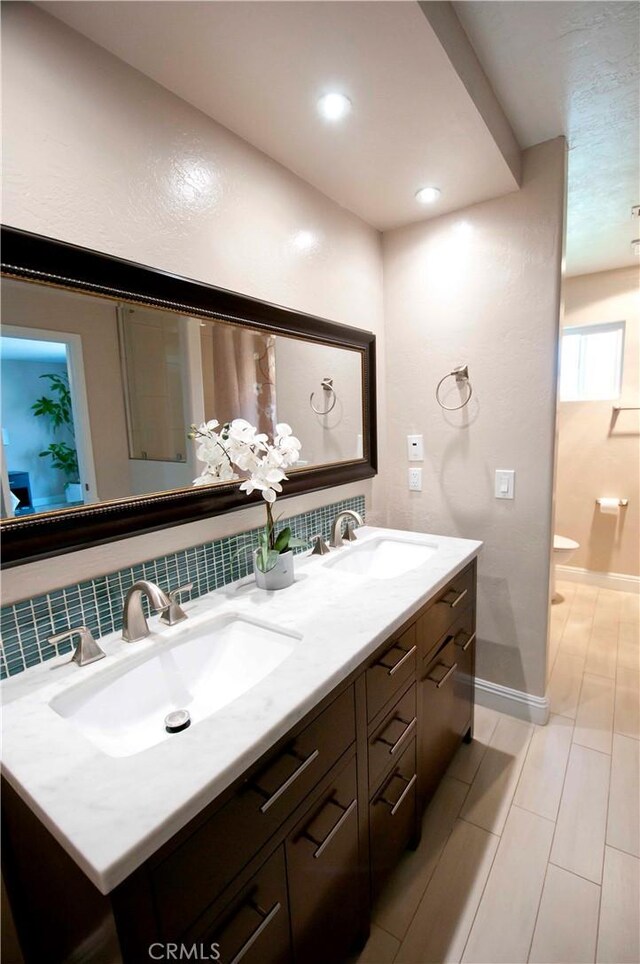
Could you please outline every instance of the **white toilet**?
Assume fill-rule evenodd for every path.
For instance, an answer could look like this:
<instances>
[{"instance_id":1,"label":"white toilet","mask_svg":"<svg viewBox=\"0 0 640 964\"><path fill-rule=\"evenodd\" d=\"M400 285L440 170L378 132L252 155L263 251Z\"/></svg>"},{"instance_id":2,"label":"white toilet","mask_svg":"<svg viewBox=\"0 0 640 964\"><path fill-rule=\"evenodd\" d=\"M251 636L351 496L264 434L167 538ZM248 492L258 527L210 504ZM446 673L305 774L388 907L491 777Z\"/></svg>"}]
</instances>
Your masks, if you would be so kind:
<instances>
[{"instance_id":1,"label":"white toilet","mask_svg":"<svg viewBox=\"0 0 640 964\"><path fill-rule=\"evenodd\" d=\"M576 541L554 533L553 546L553 553L552 602L557 602L562 600L556 590L556 566L566 564L576 550L580 548L580 544Z\"/></svg>"}]
</instances>

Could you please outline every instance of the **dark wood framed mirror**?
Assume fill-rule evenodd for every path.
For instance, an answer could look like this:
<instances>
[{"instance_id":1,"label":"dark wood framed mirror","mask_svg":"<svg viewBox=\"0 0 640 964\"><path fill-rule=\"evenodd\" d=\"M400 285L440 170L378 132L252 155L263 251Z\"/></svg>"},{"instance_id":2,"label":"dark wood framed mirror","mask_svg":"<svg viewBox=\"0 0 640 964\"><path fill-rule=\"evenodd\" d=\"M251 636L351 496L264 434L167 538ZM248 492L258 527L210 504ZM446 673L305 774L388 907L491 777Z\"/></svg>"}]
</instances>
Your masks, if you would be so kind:
<instances>
[{"instance_id":1,"label":"dark wood framed mirror","mask_svg":"<svg viewBox=\"0 0 640 964\"><path fill-rule=\"evenodd\" d=\"M152 268L9 227L2 227L3 393L1 488L2 492L2 567L6 567L224 513L261 501L259 492L247 498L236 481L193 487L199 468L193 444L187 438L189 426L215 417L221 422L242 416L264 430L287 421L302 441L301 462L289 472L282 498L368 478L377 470L375 337L372 333L295 311Z\"/></svg>"}]
</instances>

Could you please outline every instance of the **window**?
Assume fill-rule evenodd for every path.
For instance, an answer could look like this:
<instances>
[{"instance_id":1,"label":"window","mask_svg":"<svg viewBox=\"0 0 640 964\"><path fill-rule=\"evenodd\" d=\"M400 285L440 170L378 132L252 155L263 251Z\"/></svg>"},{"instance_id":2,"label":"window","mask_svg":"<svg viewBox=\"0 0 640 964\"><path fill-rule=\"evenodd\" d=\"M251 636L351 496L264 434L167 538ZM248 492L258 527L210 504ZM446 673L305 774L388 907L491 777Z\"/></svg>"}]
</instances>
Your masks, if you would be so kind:
<instances>
[{"instance_id":1,"label":"window","mask_svg":"<svg viewBox=\"0 0 640 964\"><path fill-rule=\"evenodd\" d=\"M621 392L623 348L625 321L604 324L566 328L562 331L560 361L560 401L581 401L615 399L619 397Z\"/></svg>"}]
</instances>

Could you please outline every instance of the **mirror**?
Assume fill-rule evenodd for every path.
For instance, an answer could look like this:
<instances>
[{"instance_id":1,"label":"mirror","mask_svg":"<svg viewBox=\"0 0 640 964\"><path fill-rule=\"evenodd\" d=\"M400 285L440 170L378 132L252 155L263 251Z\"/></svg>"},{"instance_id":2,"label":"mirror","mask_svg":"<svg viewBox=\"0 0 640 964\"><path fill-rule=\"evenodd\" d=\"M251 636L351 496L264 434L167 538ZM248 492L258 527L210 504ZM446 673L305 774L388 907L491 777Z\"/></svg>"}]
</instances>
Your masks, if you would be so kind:
<instances>
[{"instance_id":1,"label":"mirror","mask_svg":"<svg viewBox=\"0 0 640 964\"><path fill-rule=\"evenodd\" d=\"M10 491L3 505L3 518L189 487L202 469L188 435L190 425L216 419L222 424L240 416L271 436L278 422L289 422L302 443L300 468L362 459L362 380L360 352L216 321L116 301L6 278L2 290L3 333L0 339L2 398L3 492Z\"/></svg>"},{"instance_id":2,"label":"mirror","mask_svg":"<svg viewBox=\"0 0 640 964\"><path fill-rule=\"evenodd\" d=\"M122 535L151 528L154 501L172 498L171 524L240 506L235 485L223 482L193 490L193 481L203 469L189 434L191 424L243 418L271 436L277 423L288 422L302 443L299 462L290 470L285 495L374 474L375 439L371 424L373 336L135 265L6 228L3 232L2 328L0 360L2 378L1 511L6 560L7 537L23 562L27 537L44 539L44 555L52 551L47 534L67 532L56 551L94 543L99 513L134 523ZM115 272L123 283L125 270L134 275L139 291L99 283ZM80 538L69 536L73 517L90 531ZM150 298L149 290L160 288L179 297ZM224 491L224 499L212 507L213 490ZM48 271L64 260L64 276Z\"/></svg>"}]
</instances>

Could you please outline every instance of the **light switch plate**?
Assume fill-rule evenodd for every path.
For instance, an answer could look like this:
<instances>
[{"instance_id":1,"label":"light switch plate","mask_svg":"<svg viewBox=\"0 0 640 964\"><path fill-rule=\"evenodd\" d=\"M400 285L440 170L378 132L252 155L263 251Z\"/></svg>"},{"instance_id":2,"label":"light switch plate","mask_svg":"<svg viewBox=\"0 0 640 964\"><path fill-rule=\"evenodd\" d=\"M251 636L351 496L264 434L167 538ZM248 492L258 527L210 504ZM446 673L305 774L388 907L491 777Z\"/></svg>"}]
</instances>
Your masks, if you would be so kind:
<instances>
[{"instance_id":1,"label":"light switch plate","mask_svg":"<svg viewBox=\"0 0 640 964\"><path fill-rule=\"evenodd\" d=\"M407 435L407 441L408 461L424 461L424 454L423 435Z\"/></svg>"},{"instance_id":2,"label":"light switch plate","mask_svg":"<svg viewBox=\"0 0 640 964\"><path fill-rule=\"evenodd\" d=\"M495 498L500 499L514 499L515 477L515 470L496 470L495 475Z\"/></svg>"},{"instance_id":3,"label":"light switch plate","mask_svg":"<svg viewBox=\"0 0 640 964\"><path fill-rule=\"evenodd\" d=\"M422 468L417 468L413 467L408 469L409 490L414 491L422 491Z\"/></svg>"}]
</instances>

